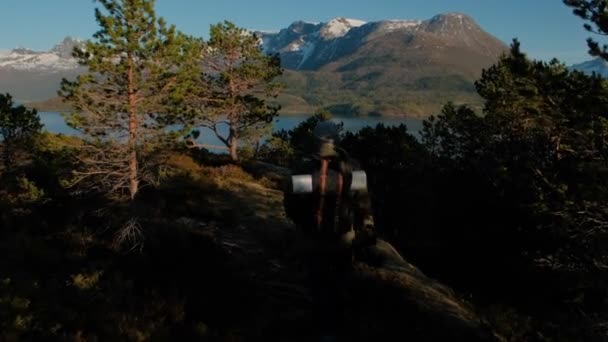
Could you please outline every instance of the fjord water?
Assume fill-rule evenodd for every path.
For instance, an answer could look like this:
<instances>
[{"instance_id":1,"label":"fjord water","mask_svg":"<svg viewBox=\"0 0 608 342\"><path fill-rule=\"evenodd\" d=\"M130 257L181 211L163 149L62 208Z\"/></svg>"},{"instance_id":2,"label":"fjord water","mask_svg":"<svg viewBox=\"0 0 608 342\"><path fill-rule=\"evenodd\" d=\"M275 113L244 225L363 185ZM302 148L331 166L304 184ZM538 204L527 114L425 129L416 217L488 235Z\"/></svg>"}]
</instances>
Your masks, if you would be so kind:
<instances>
[{"instance_id":1,"label":"fjord water","mask_svg":"<svg viewBox=\"0 0 608 342\"><path fill-rule=\"evenodd\" d=\"M375 127L377 124L381 123L387 126L397 126L401 124L405 124L410 132L416 136L422 127L422 120L418 119L387 117L337 117L332 120L338 122L343 122L345 131L356 132L367 126ZM45 130L54 133L59 133L67 135L79 135L79 132L68 126L60 113L54 112L40 112L39 114ZM273 122L273 130L278 131L283 129L290 130L297 126L300 123L310 117L310 115L300 115L278 116ZM202 129L198 142L203 144L216 145L221 145L221 143L211 131L206 129ZM225 130L220 129L223 134L227 134L226 127L221 127Z\"/></svg>"}]
</instances>

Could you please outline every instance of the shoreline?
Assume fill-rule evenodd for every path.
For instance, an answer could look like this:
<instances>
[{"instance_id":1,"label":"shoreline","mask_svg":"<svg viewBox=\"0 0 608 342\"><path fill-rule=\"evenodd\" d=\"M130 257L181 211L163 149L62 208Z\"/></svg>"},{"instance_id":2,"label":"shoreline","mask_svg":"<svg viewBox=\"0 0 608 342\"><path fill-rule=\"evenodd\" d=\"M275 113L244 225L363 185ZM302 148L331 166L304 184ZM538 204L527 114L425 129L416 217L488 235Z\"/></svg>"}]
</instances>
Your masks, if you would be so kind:
<instances>
[{"instance_id":1,"label":"shoreline","mask_svg":"<svg viewBox=\"0 0 608 342\"><path fill-rule=\"evenodd\" d=\"M36 101L24 102L23 105L30 110L35 109L40 113L48 112L55 113L65 113L73 111L74 109L64 103L58 98L54 98L42 101ZM332 117L337 118L360 119L364 120L367 119L383 119L394 120L403 119L422 120L426 119L432 115L436 115L437 113L425 115L409 114L398 114L386 113L371 115L369 114L363 115L345 114L341 113L339 114L332 114ZM278 117L301 117L306 116L308 117L314 115L314 111L309 112L308 110L299 111L292 109L280 110Z\"/></svg>"}]
</instances>

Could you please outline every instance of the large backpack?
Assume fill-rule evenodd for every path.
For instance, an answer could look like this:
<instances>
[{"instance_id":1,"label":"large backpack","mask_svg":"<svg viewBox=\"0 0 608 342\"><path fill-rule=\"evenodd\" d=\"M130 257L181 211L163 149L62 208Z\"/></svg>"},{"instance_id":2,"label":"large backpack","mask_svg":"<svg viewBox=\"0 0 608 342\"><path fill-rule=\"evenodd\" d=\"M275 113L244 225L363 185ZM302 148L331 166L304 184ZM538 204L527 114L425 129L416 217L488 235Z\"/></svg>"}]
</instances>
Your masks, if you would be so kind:
<instances>
[{"instance_id":1,"label":"large backpack","mask_svg":"<svg viewBox=\"0 0 608 342\"><path fill-rule=\"evenodd\" d=\"M299 173L291 177L290 188L286 194L286 209L289 216L300 226L304 229L320 235L339 235L351 231L353 224L353 193L357 191L367 189L365 172L358 170L353 171L353 166L348 158L328 158L314 160L307 174Z\"/></svg>"}]
</instances>

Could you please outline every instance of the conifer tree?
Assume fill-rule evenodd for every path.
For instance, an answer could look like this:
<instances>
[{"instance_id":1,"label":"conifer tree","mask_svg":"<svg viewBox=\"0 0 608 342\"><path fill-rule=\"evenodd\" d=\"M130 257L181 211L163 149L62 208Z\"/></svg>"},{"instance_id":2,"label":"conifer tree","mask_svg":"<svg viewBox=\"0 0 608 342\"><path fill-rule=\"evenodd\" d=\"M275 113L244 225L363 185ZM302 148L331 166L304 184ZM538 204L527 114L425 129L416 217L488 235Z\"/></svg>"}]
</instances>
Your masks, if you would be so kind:
<instances>
[{"instance_id":1,"label":"conifer tree","mask_svg":"<svg viewBox=\"0 0 608 342\"><path fill-rule=\"evenodd\" d=\"M29 140L37 134L43 127L37 114L36 110L27 110L23 105L16 106L10 94L4 95L0 94L0 137L3 149L3 160L5 171L10 172L13 167L16 155L19 150L27 149Z\"/></svg>"},{"instance_id":2,"label":"conifer tree","mask_svg":"<svg viewBox=\"0 0 608 342\"><path fill-rule=\"evenodd\" d=\"M140 182L147 179L152 162L149 158L166 136L164 127L170 120L168 102L169 94L173 94L178 84L178 69L189 39L175 30L175 26L168 26L162 18L157 18L154 9L155 0L98 0L102 7L95 10L95 16L100 28L82 49L75 49L74 54L82 65L88 67L88 72L73 82L64 79L59 94L74 107L75 111L68 116L68 123L83 133L86 141L79 158L82 168L77 170L72 184L83 183L103 191L120 192L127 191L130 198L134 198L140 187Z\"/></svg>"},{"instance_id":3,"label":"conifer tree","mask_svg":"<svg viewBox=\"0 0 608 342\"><path fill-rule=\"evenodd\" d=\"M263 130L269 126L273 118L278 114L279 106L267 102L276 96L279 86L274 79L282 74L279 57L275 55L267 55L262 51L257 37L232 23L227 21L211 26L208 44L201 44L200 76L194 83L185 101L191 115L188 121L191 125L209 128L229 150L232 160L238 160L237 148L239 139L256 134L252 131ZM227 128L228 134L222 132L222 128Z\"/></svg>"},{"instance_id":4,"label":"conifer tree","mask_svg":"<svg viewBox=\"0 0 608 342\"><path fill-rule=\"evenodd\" d=\"M608 35L608 1L604 0L563 0L564 4L573 8L573 13L586 21L584 25L585 29L593 33L604 36ZM589 53L593 56L599 57L607 61L608 61L608 45L601 46L597 41L589 37L587 41L589 48Z\"/></svg>"}]
</instances>

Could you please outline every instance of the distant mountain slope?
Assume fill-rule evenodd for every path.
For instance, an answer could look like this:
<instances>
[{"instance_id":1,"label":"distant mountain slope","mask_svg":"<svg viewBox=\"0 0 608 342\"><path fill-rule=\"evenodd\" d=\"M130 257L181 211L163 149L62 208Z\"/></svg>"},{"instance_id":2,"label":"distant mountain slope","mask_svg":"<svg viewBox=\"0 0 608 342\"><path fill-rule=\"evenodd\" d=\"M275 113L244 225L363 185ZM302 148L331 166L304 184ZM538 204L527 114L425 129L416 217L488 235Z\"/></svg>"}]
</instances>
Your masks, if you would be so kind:
<instances>
[{"instance_id":1,"label":"distant mountain slope","mask_svg":"<svg viewBox=\"0 0 608 342\"><path fill-rule=\"evenodd\" d=\"M22 102L43 100L57 96L57 91L62 78L74 78L84 70L71 55L72 49L83 41L68 37L47 52L34 51L23 48L14 49L8 53L0 54L0 92L9 92L18 100Z\"/></svg>"},{"instance_id":2,"label":"distant mountain slope","mask_svg":"<svg viewBox=\"0 0 608 342\"><path fill-rule=\"evenodd\" d=\"M469 16L459 13L439 14L427 20L386 20L374 22L365 22L357 19L335 18L326 23L295 22L276 33L257 32L264 50L269 53L279 53L285 73L282 79L287 86L278 101L283 107L283 113L306 113L325 106L337 113L353 115L391 115L421 117L437 113L446 102L465 103L478 106L482 103L472 84L481 74L482 69L491 66L507 48L505 44L486 32ZM10 92L21 102L36 102L44 107L44 100L55 97L62 77L73 78L83 70L71 56L72 47L82 42L71 38L67 38L49 52L37 52L25 49L16 49L7 54L0 55L0 92Z\"/></svg>"},{"instance_id":3,"label":"distant mountain slope","mask_svg":"<svg viewBox=\"0 0 608 342\"><path fill-rule=\"evenodd\" d=\"M276 33L260 33L265 51L279 54L287 71L284 79L288 86L287 93L293 97L302 99L311 106L328 106L341 109L351 114L383 114L423 116L436 112L445 102L450 101L478 104L480 100L474 90L473 81L480 76L482 69L492 65L507 48L505 44L485 31L469 16L458 13L449 13L435 16L427 20L390 20L366 23L355 19L338 18L325 23L314 24L299 21Z\"/></svg>"},{"instance_id":4,"label":"distant mountain slope","mask_svg":"<svg viewBox=\"0 0 608 342\"><path fill-rule=\"evenodd\" d=\"M600 58L597 58L592 60L577 64L570 67L570 69L575 70L581 71L587 74L597 73L603 77L608 77L608 62Z\"/></svg>"},{"instance_id":5,"label":"distant mountain slope","mask_svg":"<svg viewBox=\"0 0 608 342\"><path fill-rule=\"evenodd\" d=\"M493 62L506 48L505 44L481 29L470 16L458 13L449 13L435 16L427 20L389 20L366 23L355 19L337 18L325 23L315 24L298 21L276 33L260 33L265 51L280 54L285 68L296 70L335 70L341 67L349 67L344 59L350 62L365 57L365 61L372 61L373 57L394 56L402 58L405 64L414 65L416 61L426 64L431 63L469 68L476 76L479 70L478 63ZM473 61L465 58L473 56Z\"/></svg>"}]
</instances>

